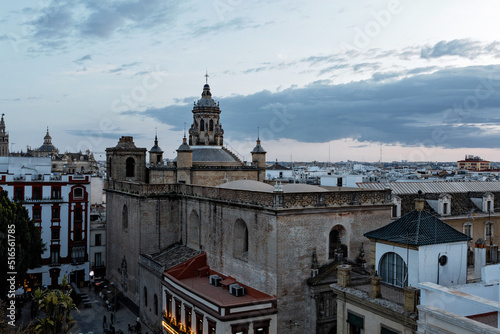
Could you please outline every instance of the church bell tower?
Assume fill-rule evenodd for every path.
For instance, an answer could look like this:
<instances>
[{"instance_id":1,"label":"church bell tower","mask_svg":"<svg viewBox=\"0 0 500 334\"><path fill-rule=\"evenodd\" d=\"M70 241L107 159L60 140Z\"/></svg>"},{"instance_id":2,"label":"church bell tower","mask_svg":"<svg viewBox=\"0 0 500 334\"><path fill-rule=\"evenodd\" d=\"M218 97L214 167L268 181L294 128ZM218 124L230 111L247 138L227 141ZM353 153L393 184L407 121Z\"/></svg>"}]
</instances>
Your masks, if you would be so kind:
<instances>
[{"instance_id":1,"label":"church bell tower","mask_svg":"<svg viewBox=\"0 0 500 334\"><path fill-rule=\"evenodd\" d=\"M201 99L194 103L192 112L193 114L193 123L189 131L189 145L223 146L223 136L224 132L220 123L220 113L219 104L213 100L208 83L208 74L206 74L206 83L203 88L203 91L201 95Z\"/></svg>"},{"instance_id":2,"label":"church bell tower","mask_svg":"<svg viewBox=\"0 0 500 334\"><path fill-rule=\"evenodd\" d=\"M5 123L4 119L4 115L2 112L0 123L0 156L8 156L9 154L9 135L6 131Z\"/></svg>"}]
</instances>

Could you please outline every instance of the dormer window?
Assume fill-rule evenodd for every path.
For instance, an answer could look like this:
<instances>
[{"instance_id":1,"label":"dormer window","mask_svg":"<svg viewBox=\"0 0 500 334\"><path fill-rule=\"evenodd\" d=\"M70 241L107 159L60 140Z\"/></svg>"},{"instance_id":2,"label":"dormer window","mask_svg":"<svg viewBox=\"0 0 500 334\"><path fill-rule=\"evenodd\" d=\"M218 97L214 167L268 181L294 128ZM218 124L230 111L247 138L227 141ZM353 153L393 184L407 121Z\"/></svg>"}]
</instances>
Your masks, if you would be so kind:
<instances>
[{"instance_id":1,"label":"dormer window","mask_svg":"<svg viewBox=\"0 0 500 334\"><path fill-rule=\"evenodd\" d=\"M439 200L438 213L443 216L450 215L451 215L451 196L448 194L442 194L441 196L440 194Z\"/></svg>"},{"instance_id":2,"label":"dormer window","mask_svg":"<svg viewBox=\"0 0 500 334\"><path fill-rule=\"evenodd\" d=\"M393 198L393 202L394 206L392 208L392 215L391 213L392 218L399 218L401 215L401 198L398 196L394 196Z\"/></svg>"},{"instance_id":3,"label":"dormer window","mask_svg":"<svg viewBox=\"0 0 500 334\"><path fill-rule=\"evenodd\" d=\"M485 193L483 197L483 209L482 211L487 213L489 212L493 212L494 210L494 195L491 193Z\"/></svg>"}]
</instances>

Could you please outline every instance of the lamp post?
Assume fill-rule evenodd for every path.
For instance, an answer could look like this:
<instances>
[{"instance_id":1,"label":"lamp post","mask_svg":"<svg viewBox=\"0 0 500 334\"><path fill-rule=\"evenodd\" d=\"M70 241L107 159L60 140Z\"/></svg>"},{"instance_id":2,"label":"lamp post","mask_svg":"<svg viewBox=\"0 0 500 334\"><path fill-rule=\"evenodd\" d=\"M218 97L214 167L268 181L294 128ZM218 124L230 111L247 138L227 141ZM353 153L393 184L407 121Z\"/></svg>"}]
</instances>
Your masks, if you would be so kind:
<instances>
[{"instance_id":1,"label":"lamp post","mask_svg":"<svg viewBox=\"0 0 500 334\"><path fill-rule=\"evenodd\" d=\"M90 282L89 283L89 291L91 290L91 286L94 282L94 272L92 269L89 273Z\"/></svg>"},{"instance_id":2,"label":"lamp post","mask_svg":"<svg viewBox=\"0 0 500 334\"><path fill-rule=\"evenodd\" d=\"M113 320L116 321L116 296L117 292L114 282L112 282L109 284L113 286L114 299L113 308Z\"/></svg>"}]
</instances>

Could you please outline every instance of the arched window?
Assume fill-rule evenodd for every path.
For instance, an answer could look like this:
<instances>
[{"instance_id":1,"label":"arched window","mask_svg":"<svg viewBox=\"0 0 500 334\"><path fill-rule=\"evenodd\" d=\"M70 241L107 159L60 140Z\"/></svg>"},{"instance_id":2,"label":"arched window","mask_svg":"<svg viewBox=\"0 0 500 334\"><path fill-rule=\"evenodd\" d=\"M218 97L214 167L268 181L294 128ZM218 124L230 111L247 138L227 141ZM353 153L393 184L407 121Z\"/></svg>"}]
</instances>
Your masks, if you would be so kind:
<instances>
[{"instance_id":1,"label":"arched window","mask_svg":"<svg viewBox=\"0 0 500 334\"><path fill-rule=\"evenodd\" d=\"M74 198L83 198L83 189L81 188L74 188L73 194Z\"/></svg>"},{"instance_id":2,"label":"arched window","mask_svg":"<svg viewBox=\"0 0 500 334\"><path fill-rule=\"evenodd\" d=\"M201 119L200 122L200 131L205 131L205 123L203 119Z\"/></svg>"},{"instance_id":3,"label":"arched window","mask_svg":"<svg viewBox=\"0 0 500 334\"><path fill-rule=\"evenodd\" d=\"M135 160L131 157L130 157L126 159L126 177L134 177L135 175Z\"/></svg>"},{"instance_id":4,"label":"arched window","mask_svg":"<svg viewBox=\"0 0 500 334\"><path fill-rule=\"evenodd\" d=\"M397 254L393 252L389 252L384 254L380 260L379 265L379 274L381 277L382 282L401 287L406 287L408 284L408 277L407 266L403 259Z\"/></svg>"},{"instance_id":5,"label":"arched window","mask_svg":"<svg viewBox=\"0 0 500 334\"><path fill-rule=\"evenodd\" d=\"M213 131L214 125L214 123L212 119L210 119L209 124L209 131Z\"/></svg>"},{"instance_id":6,"label":"arched window","mask_svg":"<svg viewBox=\"0 0 500 334\"><path fill-rule=\"evenodd\" d=\"M341 225L337 225L332 228L329 234L329 259L335 259L337 254L342 254L342 258L347 258L348 254L348 250L347 245L342 243L342 238L345 233L345 228Z\"/></svg>"},{"instance_id":7,"label":"arched window","mask_svg":"<svg viewBox=\"0 0 500 334\"><path fill-rule=\"evenodd\" d=\"M243 220L239 219L235 222L234 231L234 242L233 246L234 252L234 256L243 260L248 260L248 248L249 244L248 235L248 229L246 224Z\"/></svg>"},{"instance_id":8,"label":"arched window","mask_svg":"<svg viewBox=\"0 0 500 334\"><path fill-rule=\"evenodd\" d=\"M154 309L155 315L158 315L158 298L156 294L154 294Z\"/></svg>"},{"instance_id":9,"label":"arched window","mask_svg":"<svg viewBox=\"0 0 500 334\"><path fill-rule=\"evenodd\" d=\"M127 228L128 230L128 209L127 205L124 205L122 209L122 229L126 230Z\"/></svg>"},{"instance_id":10,"label":"arched window","mask_svg":"<svg viewBox=\"0 0 500 334\"><path fill-rule=\"evenodd\" d=\"M200 223L199 216L196 211L193 210L190 215L189 219L187 240L191 247L195 248L199 248L200 242L199 237L200 239Z\"/></svg>"},{"instance_id":11,"label":"arched window","mask_svg":"<svg viewBox=\"0 0 500 334\"><path fill-rule=\"evenodd\" d=\"M147 291L147 287L146 289L145 285L143 290L144 290L143 294L144 292L144 306L146 306L147 308L148 304Z\"/></svg>"}]
</instances>

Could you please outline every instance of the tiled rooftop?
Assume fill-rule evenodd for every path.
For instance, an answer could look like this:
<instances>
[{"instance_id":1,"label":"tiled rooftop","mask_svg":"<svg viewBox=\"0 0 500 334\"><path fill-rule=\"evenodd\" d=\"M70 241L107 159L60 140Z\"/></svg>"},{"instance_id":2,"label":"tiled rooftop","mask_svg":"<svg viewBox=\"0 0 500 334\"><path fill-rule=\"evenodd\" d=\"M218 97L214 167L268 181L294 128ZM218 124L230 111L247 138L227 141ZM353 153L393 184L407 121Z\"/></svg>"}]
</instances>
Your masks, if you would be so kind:
<instances>
[{"instance_id":1,"label":"tiled rooftop","mask_svg":"<svg viewBox=\"0 0 500 334\"><path fill-rule=\"evenodd\" d=\"M165 277L184 288L196 294L202 298L222 307L233 306L235 305L269 301L269 302L276 301L276 297L264 293L238 282L233 278L211 270L206 263L206 253L202 253L168 270L164 273ZM228 285L235 283L239 285L245 289L244 295L237 297L229 293ZM215 286L210 284L210 275L217 275L222 278L222 286Z\"/></svg>"},{"instance_id":2,"label":"tiled rooftop","mask_svg":"<svg viewBox=\"0 0 500 334\"><path fill-rule=\"evenodd\" d=\"M419 246L470 240L470 237L456 230L452 227L430 213L422 210L413 210L390 224L364 234L366 237L381 240L400 243L406 245L412 245Z\"/></svg>"}]
</instances>

